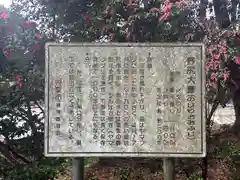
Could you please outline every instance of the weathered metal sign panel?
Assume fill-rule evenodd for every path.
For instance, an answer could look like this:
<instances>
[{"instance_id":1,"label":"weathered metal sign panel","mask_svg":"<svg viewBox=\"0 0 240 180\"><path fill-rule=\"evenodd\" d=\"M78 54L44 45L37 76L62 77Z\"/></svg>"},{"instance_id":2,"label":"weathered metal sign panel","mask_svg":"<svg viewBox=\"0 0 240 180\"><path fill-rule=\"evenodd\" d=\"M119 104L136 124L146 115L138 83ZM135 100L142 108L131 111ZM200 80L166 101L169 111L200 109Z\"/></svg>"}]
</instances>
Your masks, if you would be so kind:
<instances>
[{"instance_id":1,"label":"weathered metal sign panel","mask_svg":"<svg viewBox=\"0 0 240 180\"><path fill-rule=\"evenodd\" d=\"M204 64L204 48L202 44L106 44L99 43L89 44L51 44L46 44L46 89L45 93L46 107L45 132L45 156L52 156L132 156L177 157L204 157L206 152L205 137L204 96L205 92L204 85L205 81Z\"/></svg>"}]
</instances>

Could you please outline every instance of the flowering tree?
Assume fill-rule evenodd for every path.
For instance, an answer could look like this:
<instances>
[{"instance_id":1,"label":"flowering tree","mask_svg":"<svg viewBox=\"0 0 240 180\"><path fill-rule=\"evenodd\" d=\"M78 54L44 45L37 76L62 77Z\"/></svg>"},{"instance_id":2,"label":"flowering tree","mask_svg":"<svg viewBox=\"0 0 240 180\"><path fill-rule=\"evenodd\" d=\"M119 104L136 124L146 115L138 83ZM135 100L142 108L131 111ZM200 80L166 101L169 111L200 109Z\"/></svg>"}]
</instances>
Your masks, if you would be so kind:
<instances>
[{"instance_id":1,"label":"flowering tree","mask_svg":"<svg viewBox=\"0 0 240 180\"><path fill-rule=\"evenodd\" d=\"M237 31L233 28L228 26L231 22L228 16L226 1L220 1L214 0L213 4L215 11L216 20L205 20L204 8L211 6L207 5L201 0L200 7L195 1L185 0L146 0L142 1L138 0L126 0L113 2L98 0L81 1L73 0L69 2L62 1L57 4L55 0L43 1L31 1L31 3L40 2L40 4L34 4L34 8L28 8L29 1L21 0L22 4L21 8L30 15L43 24L48 24L47 28L61 35L70 34L70 41L93 41L97 39L114 42L174 42L178 41L189 42L196 42L203 41L206 45L207 50L205 67L207 79L206 85L207 93L207 101L214 105L213 113L219 103L223 106L232 98L236 113L236 127L240 121L240 99L238 95L240 82L239 71L239 40ZM33 132L32 137L35 137L35 148L41 149L41 145L37 144L39 137L36 128L33 124L40 124L40 130L42 126L38 119L29 113L29 106L34 102L36 106L43 97L43 69L42 65L44 64L43 47L45 37L39 33L34 22L23 20L19 14L9 13L5 11L0 13L0 52L1 64L0 90L2 93L1 100L1 104L3 115L7 115L14 113L23 119L27 117L30 123L26 124L26 128L17 128L14 123L15 128L11 133L5 128L0 130L6 139L10 139L18 133L24 133L30 128ZM234 0L232 0L232 22L238 19L235 17L237 4ZM25 106L28 111L21 114L22 110L21 106ZM0 123L10 122L12 119ZM20 0L14 0L13 2L20 2ZM98 11L104 8L103 12ZM200 16L198 11L200 8Z\"/></svg>"},{"instance_id":2,"label":"flowering tree","mask_svg":"<svg viewBox=\"0 0 240 180\"><path fill-rule=\"evenodd\" d=\"M42 108L44 80L43 66L44 62L43 50L44 42L44 36L40 35L36 27L36 23L24 20L15 12L10 12L6 11L0 11L0 64L1 68L0 77L0 133L1 139L4 138L4 141L0 140L0 152L6 160L1 166L0 170L6 171L10 164L14 164L31 163L32 159L28 157L34 157L34 159L38 159L42 157L43 137L43 124L42 120L44 112ZM16 139L25 138L29 140L21 144L16 146ZM41 112L39 113L34 113L32 109L34 106L39 108ZM2 156L0 159L0 163L2 163Z\"/></svg>"},{"instance_id":3,"label":"flowering tree","mask_svg":"<svg viewBox=\"0 0 240 180\"><path fill-rule=\"evenodd\" d=\"M239 83L236 76L238 72L240 60L238 53L238 35L236 31L233 27L228 26L228 30L221 28L217 22L213 20L201 20L197 13L199 5L191 1L185 0L143 1L147 3L135 0L128 0L121 2L117 2L106 7L101 16L102 26L101 37L105 37L107 41L118 42L175 42L179 41L186 42L204 42L207 49L205 70L207 79L206 85L207 95L207 102L213 105L213 109L208 118L209 120L219 104L223 106L232 98L235 106L236 114L236 125L240 122L239 118L238 107L239 98L236 96L238 89ZM226 27L227 23L229 25L229 20L223 21L224 17L221 18L217 17L218 22L222 22L221 26ZM214 3L216 9L218 8L218 4Z\"/></svg>"}]
</instances>

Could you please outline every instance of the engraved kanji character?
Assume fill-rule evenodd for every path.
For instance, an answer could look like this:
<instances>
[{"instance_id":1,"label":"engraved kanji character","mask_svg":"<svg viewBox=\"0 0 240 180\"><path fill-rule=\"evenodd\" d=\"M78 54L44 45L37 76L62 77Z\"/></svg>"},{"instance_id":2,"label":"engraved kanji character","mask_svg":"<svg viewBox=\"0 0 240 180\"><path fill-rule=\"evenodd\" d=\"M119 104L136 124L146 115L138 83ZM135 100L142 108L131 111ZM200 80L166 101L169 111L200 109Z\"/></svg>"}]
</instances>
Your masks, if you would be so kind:
<instances>
[{"instance_id":1,"label":"engraved kanji character","mask_svg":"<svg viewBox=\"0 0 240 180\"><path fill-rule=\"evenodd\" d=\"M148 69L151 69L152 67L152 63L148 63L147 66Z\"/></svg>"},{"instance_id":2,"label":"engraved kanji character","mask_svg":"<svg viewBox=\"0 0 240 180\"><path fill-rule=\"evenodd\" d=\"M124 145L126 146L129 146L129 141L124 141Z\"/></svg>"},{"instance_id":3,"label":"engraved kanji character","mask_svg":"<svg viewBox=\"0 0 240 180\"><path fill-rule=\"evenodd\" d=\"M170 145L175 146L176 145L176 141L172 140L168 141L170 142Z\"/></svg>"},{"instance_id":4,"label":"engraved kanji character","mask_svg":"<svg viewBox=\"0 0 240 180\"><path fill-rule=\"evenodd\" d=\"M105 139L105 134L101 134L100 138L103 139Z\"/></svg>"},{"instance_id":5,"label":"engraved kanji character","mask_svg":"<svg viewBox=\"0 0 240 180\"><path fill-rule=\"evenodd\" d=\"M140 116L140 121L142 122L146 121L145 120L144 116Z\"/></svg>"},{"instance_id":6,"label":"engraved kanji character","mask_svg":"<svg viewBox=\"0 0 240 180\"><path fill-rule=\"evenodd\" d=\"M94 134L93 137L93 139L97 140L96 139L98 138L96 134Z\"/></svg>"},{"instance_id":7,"label":"engraved kanji character","mask_svg":"<svg viewBox=\"0 0 240 180\"><path fill-rule=\"evenodd\" d=\"M56 130L56 135L59 136L60 136L60 131L58 130Z\"/></svg>"},{"instance_id":8,"label":"engraved kanji character","mask_svg":"<svg viewBox=\"0 0 240 180\"><path fill-rule=\"evenodd\" d=\"M194 126L190 126L186 129L189 131L195 131L195 127Z\"/></svg>"},{"instance_id":9,"label":"engraved kanji character","mask_svg":"<svg viewBox=\"0 0 240 180\"><path fill-rule=\"evenodd\" d=\"M139 70L140 74L144 74L144 69L141 69ZM141 64L139 65L144 67L144 65L142 62ZM141 65L142 63L143 65Z\"/></svg>"},{"instance_id":10,"label":"engraved kanji character","mask_svg":"<svg viewBox=\"0 0 240 180\"><path fill-rule=\"evenodd\" d=\"M195 57L188 57L186 61L187 65L193 65L195 62Z\"/></svg>"},{"instance_id":11,"label":"engraved kanji character","mask_svg":"<svg viewBox=\"0 0 240 180\"><path fill-rule=\"evenodd\" d=\"M108 62L113 62L114 58L110 56L109 58L108 56Z\"/></svg>"},{"instance_id":12,"label":"engraved kanji character","mask_svg":"<svg viewBox=\"0 0 240 180\"><path fill-rule=\"evenodd\" d=\"M162 123L162 119L161 118L157 118L157 123L160 123L158 124Z\"/></svg>"},{"instance_id":13,"label":"engraved kanji character","mask_svg":"<svg viewBox=\"0 0 240 180\"><path fill-rule=\"evenodd\" d=\"M197 87L193 86L187 86L187 93L195 93L195 88Z\"/></svg>"},{"instance_id":14,"label":"engraved kanji character","mask_svg":"<svg viewBox=\"0 0 240 180\"><path fill-rule=\"evenodd\" d=\"M81 140L76 140L76 144L79 146L81 146L82 143Z\"/></svg>"},{"instance_id":15,"label":"engraved kanji character","mask_svg":"<svg viewBox=\"0 0 240 180\"><path fill-rule=\"evenodd\" d=\"M121 63L116 63L116 68L119 69L121 68Z\"/></svg>"},{"instance_id":16,"label":"engraved kanji character","mask_svg":"<svg viewBox=\"0 0 240 180\"><path fill-rule=\"evenodd\" d=\"M101 146L105 146L106 142L102 140L101 139L100 144Z\"/></svg>"},{"instance_id":17,"label":"engraved kanji character","mask_svg":"<svg viewBox=\"0 0 240 180\"><path fill-rule=\"evenodd\" d=\"M158 108L157 111L158 114L161 114L162 112L160 108Z\"/></svg>"},{"instance_id":18,"label":"engraved kanji character","mask_svg":"<svg viewBox=\"0 0 240 180\"><path fill-rule=\"evenodd\" d=\"M196 77L194 76L189 76L187 79L187 83L190 84L195 84L196 82Z\"/></svg>"},{"instance_id":19,"label":"engraved kanji character","mask_svg":"<svg viewBox=\"0 0 240 180\"><path fill-rule=\"evenodd\" d=\"M124 134L124 139L129 139L129 134Z\"/></svg>"},{"instance_id":20,"label":"engraved kanji character","mask_svg":"<svg viewBox=\"0 0 240 180\"><path fill-rule=\"evenodd\" d=\"M193 66L188 66L187 69L187 74L189 75L193 74L191 75L195 75L196 74L195 69L195 67Z\"/></svg>"},{"instance_id":21,"label":"engraved kanji character","mask_svg":"<svg viewBox=\"0 0 240 180\"><path fill-rule=\"evenodd\" d=\"M117 146L121 145L121 141L117 140L116 142L116 146Z\"/></svg>"},{"instance_id":22,"label":"engraved kanji character","mask_svg":"<svg viewBox=\"0 0 240 180\"><path fill-rule=\"evenodd\" d=\"M169 126L168 125L164 125L163 127L163 131L168 131L169 130Z\"/></svg>"},{"instance_id":23,"label":"engraved kanji character","mask_svg":"<svg viewBox=\"0 0 240 180\"><path fill-rule=\"evenodd\" d=\"M55 126L58 130L59 129L61 125L59 124L55 124Z\"/></svg>"}]
</instances>

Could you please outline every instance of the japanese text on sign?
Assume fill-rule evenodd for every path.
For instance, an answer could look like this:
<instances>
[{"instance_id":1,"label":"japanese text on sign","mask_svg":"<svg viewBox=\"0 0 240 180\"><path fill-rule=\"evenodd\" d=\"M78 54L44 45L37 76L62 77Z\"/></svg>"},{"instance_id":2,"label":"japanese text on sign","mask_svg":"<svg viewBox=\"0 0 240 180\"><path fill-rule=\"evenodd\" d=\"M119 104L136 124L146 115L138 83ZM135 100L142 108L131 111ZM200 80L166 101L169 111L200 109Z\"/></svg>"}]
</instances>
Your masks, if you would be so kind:
<instances>
[{"instance_id":1,"label":"japanese text on sign","mask_svg":"<svg viewBox=\"0 0 240 180\"><path fill-rule=\"evenodd\" d=\"M165 157L169 156L176 157L201 157L205 155L205 140L204 97L203 45L199 44L93 44L46 44L46 70L46 101L47 113L45 125L45 156L154 156Z\"/></svg>"}]
</instances>

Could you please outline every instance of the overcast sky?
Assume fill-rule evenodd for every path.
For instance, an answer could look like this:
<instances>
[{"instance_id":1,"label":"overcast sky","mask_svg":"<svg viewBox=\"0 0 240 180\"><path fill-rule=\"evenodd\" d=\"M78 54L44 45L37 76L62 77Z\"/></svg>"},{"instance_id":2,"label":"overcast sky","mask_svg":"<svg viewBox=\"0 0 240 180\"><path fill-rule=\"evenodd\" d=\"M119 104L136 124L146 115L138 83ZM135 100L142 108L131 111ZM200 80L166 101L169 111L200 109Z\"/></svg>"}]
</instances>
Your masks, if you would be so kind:
<instances>
[{"instance_id":1,"label":"overcast sky","mask_svg":"<svg viewBox=\"0 0 240 180\"><path fill-rule=\"evenodd\" d=\"M13 0L0 0L0 4L4 5L5 7L9 7L12 1Z\"/></svg>"}]
</instances>

